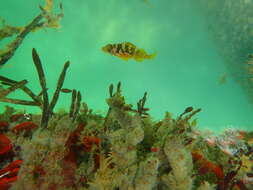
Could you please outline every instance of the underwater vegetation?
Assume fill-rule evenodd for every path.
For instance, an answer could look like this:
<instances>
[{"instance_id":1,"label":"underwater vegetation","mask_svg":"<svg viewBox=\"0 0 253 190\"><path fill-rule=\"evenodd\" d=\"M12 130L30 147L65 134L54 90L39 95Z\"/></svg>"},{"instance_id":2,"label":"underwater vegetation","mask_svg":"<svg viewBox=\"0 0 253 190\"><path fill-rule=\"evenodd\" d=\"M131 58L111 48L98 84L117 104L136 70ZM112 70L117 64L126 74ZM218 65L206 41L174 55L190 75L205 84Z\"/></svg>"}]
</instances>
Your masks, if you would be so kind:
<instances>
[{"instance_id":1,"label":"underwater vegetation","mask_svg":"<svg viewBox=\"0 0 253 190\"><path fill-rule=\"evenodd\" d=\"M63 9L62 4L59 5L60 9L60 13L57 14L53 12L53 0L46 0L46 3L44 7L40 6L41 12L38 16L37 16L28 24L24 26L11 26L5 23L4 19L0 20L0 22L3 26L0 30L0 40L9 37L16 35L15 39L11 42L4 48L0 50L0 66L3 66L14 54L17 49L21 44L27 35L31 32L35 32L41 29L48 28L59 28L60 26L59 22L64 15L63 13Z\"/></svg>"},{"instance_id":2,"label":"underwater vegetation","mask_svg":"<svg viewBox=\"0 0 253 190\"><path fill-rule=\"evenodd\" d=\"M41 112L37 114L33 113L25 113L7 105L0 115L0 190L135 190L253 190L253 132L230 129L218 136L197 129L198 124L195 116L202 111L200 108L186 107L179 116L173 117L171 113L166 112L162 120L156 121L149 114L150 108L146 107L148 92L144 93L135 106L126 102L122 92L122 85L119 81L116 86L112 84L109 85L107 98L108 110L105 116L94 113L83 100L81 92L75 89L64 88L64 81L71 63L67 61L64 65L58 77L57 84L52 98L50 101L47 90L46 75L38 52L33 47L32 52L32 59L38 75L38 82L41 88L41 92L37 94L27 87L28 79L17 81L4 76L0 76L1 85L0 90L0 102L6 102L11 105L18 104L26 106L36 106L40 108ZM0 33L3 38L17 34L17 41L8 47L6 51L0 53L1 64L5 64L12 57L25 35L20 36L23 30L27 30L26 34L41 27L58 27L58 21L63 14L55 15L51 12L53 1L47 0L46 6L41 8L42 14L30 24L21 29L9 27L5 27ZM54 111L60 95L71 94L69 110ZM31 100L8 98L8 95L17 90L21 90L29 96ZM43 18L43 22L37 21ZM252 60L248 60L250 66Z\"/></svg>"},{"instance_id":3,"label":"underwater vegetation","mask_svg":"<svg viewBox=\"0 0 253 190\"><path fill-rule=\"evenodd\" d=\"M106 116L95 114L82 99L80 91L63 88L64 80L70 62L66 62L58 79L57 86L50 102L48 97L45 74L37 51L33 49L31 54L38 73L39 81L42 91L38 96L34 95L31 90L26 87L27 79L20 82L0 76L2 82L1 101L5 102L7 94L19 88L29 95L34 101L28 102L21 100L8 99L10 103L41 107L41 114L31 114L23 113L7 105L0 116L0 190L28 190L32 189L49 190L123 190L127 189L138 190L151 190L155 189L162 190L200 190L204 189L217 190L247 190L252 189L253 185L252 181L253 177L253 133L229 129L219 136L212 136L196 129L197 120L192 118L202 109L195 109L189 105L178 117L173 118L169 112L165 113L164 119L155 122L149 114L149 109L145 105L147 98L147 91L137 103L135 109L132 104L127 104L122 93L121 82L117 83L116 90L112 83L109 87L109 96L106 100L109 107ZM72 93L69 111L54 112L54 108L61 93Z\"/></svg>"}]
</instances>

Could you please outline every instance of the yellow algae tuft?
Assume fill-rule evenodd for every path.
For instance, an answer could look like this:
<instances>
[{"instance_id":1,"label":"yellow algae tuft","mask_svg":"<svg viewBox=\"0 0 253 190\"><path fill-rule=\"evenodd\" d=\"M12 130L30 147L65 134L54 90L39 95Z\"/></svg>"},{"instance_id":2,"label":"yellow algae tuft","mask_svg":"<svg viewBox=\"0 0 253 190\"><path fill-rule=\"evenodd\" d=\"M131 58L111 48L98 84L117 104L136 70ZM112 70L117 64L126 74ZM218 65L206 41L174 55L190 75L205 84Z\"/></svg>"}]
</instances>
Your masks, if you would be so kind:
<instances>
[{"instance_id":1,"label":"yellow algae tuft","mask_svg":"<svg viewBox=\"0 0 253 190\"><path fill-rule=\"evenodd\" d=\"M50 12L52 10L53 6L53 0L46 0L46 4L44 8L45 11Z\"/></svg>"}]
</instances>

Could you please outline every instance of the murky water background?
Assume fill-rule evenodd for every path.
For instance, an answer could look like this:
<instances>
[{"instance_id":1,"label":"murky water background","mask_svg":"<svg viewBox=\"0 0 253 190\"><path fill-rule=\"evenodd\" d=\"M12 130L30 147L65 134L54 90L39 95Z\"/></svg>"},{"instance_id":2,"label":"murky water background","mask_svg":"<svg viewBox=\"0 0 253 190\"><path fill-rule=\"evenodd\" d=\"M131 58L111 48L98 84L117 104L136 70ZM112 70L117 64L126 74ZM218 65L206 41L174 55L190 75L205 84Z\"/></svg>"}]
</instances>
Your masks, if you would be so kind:
<instances>
[{"instance_id":1,"label":"murky water background","mask_svg":"<svg viewBox=\"0 0 253 190\"><path fill-rule=\"evenodd\" d=\"M165 110L179 116L187 106L204 109L197 115L199 127L217 132L229 127L244 129L249 129L253 127L252 85L249 81L245 66L248 53L253 52L253 11L253 1L249 0L225 0L221 3L217 0L211 2L196 0L152 0L147 2L140 0L82 0L66 1L62 0L65 15L61 22L62 27L56 30L48 29L29 34L12 59L0 70L0 74L19 81L25 79L29 81L28 87L37 93L41 92L36 71L32 61L31 52L32 48L36 48L41 57L47 78L49 93L52 97L60 71L67 60L71 62L64 85L65 88L76 89L81 91L84 101L95 111L103 113L108 109L105 100L108 96L108 88L111 83L122 82L122 89L128 103L135 105L145 92L148 92L147 107L151 108L150 114L157 120L163 118ZM39 5L45 5L43 0L14 0L0 2L0 15L9 25L25 25L40 13ZM109 43L118 43L128 41L150 52L158 52L157 58L151 60L147 60L140 63L131 60L127 62L102 52L101 47ZM69 108L72 95L62 94L57 105L58 108ZM9 97L24 99L29 99L21 92L17 92ZM29 112L39 112L40 110L36 108L16 106ZM11 39L0 41L1 49ZM225 76L226 80L221 83L221 76ZM6 104L1 103L1 111Z\"/></svg>"}]
</instances>

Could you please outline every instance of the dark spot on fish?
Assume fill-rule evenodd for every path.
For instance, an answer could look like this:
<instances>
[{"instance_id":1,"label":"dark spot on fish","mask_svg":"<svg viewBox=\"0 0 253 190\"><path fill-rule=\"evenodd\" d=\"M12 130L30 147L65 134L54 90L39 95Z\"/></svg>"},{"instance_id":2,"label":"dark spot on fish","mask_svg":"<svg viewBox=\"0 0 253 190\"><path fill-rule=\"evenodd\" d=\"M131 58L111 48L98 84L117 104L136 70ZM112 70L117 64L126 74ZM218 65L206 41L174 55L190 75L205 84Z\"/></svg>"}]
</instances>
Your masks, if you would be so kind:
<instances>
[{"instance_id":1,"label":"dark spot on fish","mask_svg":"<svg viewBox=\"0 0 253 190\"><path fill-rule=\"evenodd\" d=\"M110 44L108 48L108 51L112 54L116 53L115 52L115 48L117 47L116 44Z\"/></svg>"},{"instance_id":2,"label":"dark spot on fish","mask_svg":"<svg viewBox=\"0 0 253 190\"><path fill-rule=\"evenodd\" d=\"M124 42L123 51L128 53L129 51L129 46L125 43Z\"/></svg>"},{"instance_id":3,"label":"dark spot on fish","mask_svg":"<svg viewBox=\"0 0 253 190\"><path fill-rule=\"evenodd\" d=\"M117 44L116 47L117 45L116 52L118 54L123 52L122 49L122 44Z\"/></svg>"},{"instance_id":4,"label":"dark spot on fish","mask_svg":"<svg viewBox=\"0 0 253 190\"><path fill-rule=\"evenodd\" d=\"M134 47L129 47L129 54L133 55L135 52L136 48Z\"/></svg>"}]
</instances>

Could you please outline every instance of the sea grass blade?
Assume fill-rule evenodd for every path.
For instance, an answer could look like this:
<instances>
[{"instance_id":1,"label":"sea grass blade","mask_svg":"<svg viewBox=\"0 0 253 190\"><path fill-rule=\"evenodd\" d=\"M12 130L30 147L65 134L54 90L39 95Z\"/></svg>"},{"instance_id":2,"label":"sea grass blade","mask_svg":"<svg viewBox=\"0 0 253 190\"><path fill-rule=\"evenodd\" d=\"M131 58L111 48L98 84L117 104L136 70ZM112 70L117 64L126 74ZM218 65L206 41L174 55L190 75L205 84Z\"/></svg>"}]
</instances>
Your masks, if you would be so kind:
<instances>
[{"instance_id":1,"label":"sea grass blade","mask_svg":"<svg viewBox=\"0 0 253 190\"><path fill-rule=\"evenodd\" d=\"M75 110L73 116L73 123L75 121L79 112L82 98L80 91L79 92L78 90L77 95L75 106Z\"/></svg>"},{"instance_id":2,"label":"sea grass blade","mask_svg":"<svg viewBox=\"0 0 253 190\"><path fill-rule=\"evenodd\" d=\"M43 17L41 14L39 15L33 19L31 23L26 26L22 32L18 35L17 36L14 41L13 41L7 46L12 48L8 51L2 55L0 55L0 66L5 64L14 54L17 49L21 44L23 40L29 32L30 32L36 27L37 27L40 21Z\"/></svg>"},{"instance_id":3,"label":"sea grass blade","mask_svg":"<svg viewBox=\"0 0 253 190\"><path fill-rule=\"evenodd\" d=\"M73 89L72 94L71 107L70 105L69 117L73 117L75 106L76 99L77 93L75 89Z\"/></svg>"},{"instance_id":4,"label":"sea grass blade","mask_svg":"<svg viewBox=\"0 0 253 190\"><path fill-rule=\"evenodd\" d=\"M49 113L52 113L55 106L59 97L60 92L64 82L66 74L66 72L70 64L70 63L71 62L67 61L64 66L62 71L59 77L56 89L54 93L53 97L49 106Z\"/></svg>"},{"instance_id":5,"label":"sea grass blade","mask_svg":"<svg viewBox=\"0 0 253 190\"><path fill-rule=\"evenodd\" d=\"M110 84L109 89L109 94L111 98L113 95L113 84Z\"/></svg>"},{"instance_id":6,"label":"sea grass blade","mask_svg":"<svg viewBox=\"0 0 253 190\"><path fill-rule=\"evenodd\" d=\"M8 98L0 98L0 102L10 103L15 104L23 105L32 106L39 106L38 102L29 101L16 99Z\"/></svg>"},{"instance_id":7,"label":"sea grass blade","mask_svg":"<svg viewBox=\"0 0 253 190\"><path fill-rule=\"evenodd\" d=\"M24 85L28 83L28 81L27 80L23 80L14 84L6 90L10 91L8 92L12 92L19 88L23 87Z\"/></svg>"},{"instance_id":8,"label":"sea grass blade","mask_svg":"<svg viewBox=\"0 0 253 190\"><path fill-rule=\"evenodd\" d=\"M200 108L195 110L194 110L190 113L192 114L190 114L186 117L183 119L186 121L190 120L194 115L203 110Z\"/></svg>"},{"instance_id":9,"label":"sea grass blade","mask_svg":"<svg viewBox=\"0 0 253 190\"><path fill-rule=\"evenodd\" d=\"M1 98L6 96L12 92L13 92L23 86L28 82L27 80L23 80L14 84L10 87L1 91L0 96Z\"/></svg>"},{"instance_id":10,"label":"sea grass blade","mask_svg":"<svg viewBox=\"0 0 253 190\"><path fill-rule=\"evenodd\" d=\"M41 108L42 103L40 99L37 96L37 95L32 92L29 88L25 86L21 86L20 89L21 89L29 96L33 99L33 101L37 102L40 106ZM11 86L12 85L18 82L16 81L3 76L0 76L0 81L2 81L2 84Z\"/></svg>"},{"instance_id":11,"label":"sea grass blade","mask_svg":"<svg viewBox=\"0 0 253 190\"><path fill-rule=\"evenodd\" d=\"M143 110L147 97L146 99L147 95L147 92L145 92L143 97L142 99L142 103L141 106Z\"/></svg>"},{"instance_id":12,"label":"sea grass blade","mask_svg":"<svg viewBox=\"0 0 253 190\"><path fill-rule=\"evenodd\" d=\"M17 81L10 79L6 77L0 75L0 80L9 84L10 85L14 84L12 83L17 83Z\"/></svg>"},{"instance_id":13,"label":"sea grass blade","mask_svg":"<svg viewBox=\"0 0 253 190\"><path fill-rule=\"evenodd\" d=\"M47 90L45 77L41 62L39 56L36 51L34 47L32 50L32 55L33 61L37 70L37 71L39 78L41 87L43 91L43 108L41 122L41 126L46 128L49 117L48 109L49 105L49 100Z\"/></svg>"},{"instance_id":14,"label":"sea grass blade","mask_svg":"<svg viewBox=\"0 0 253 190\"><path fill-rule=\"evenodd\" d=\"M121 82L119 81L117 85L117 92L120 93L121 91Z\"/></svg>"}]
</instances>

